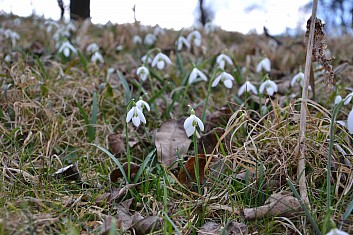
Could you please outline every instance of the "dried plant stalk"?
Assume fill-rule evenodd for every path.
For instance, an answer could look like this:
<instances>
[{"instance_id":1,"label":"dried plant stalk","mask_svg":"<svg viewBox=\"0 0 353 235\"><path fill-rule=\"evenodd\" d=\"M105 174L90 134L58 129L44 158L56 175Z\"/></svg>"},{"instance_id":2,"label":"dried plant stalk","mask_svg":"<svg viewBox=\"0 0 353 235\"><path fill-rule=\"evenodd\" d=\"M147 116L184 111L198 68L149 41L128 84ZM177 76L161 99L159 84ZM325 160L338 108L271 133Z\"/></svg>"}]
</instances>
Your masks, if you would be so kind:
<instances>
[{"instance_id":1,"label":"dried plant stalk","mask_svg":"<svg viewBox=\"0 0 353 235\"><path fill-rule=\"evenodd\" d=\"M318 0L314 0L313 5L311 19L315 19L315 20L312 20L310 26L309 39L307 43L307 47L306 60L302 93L301 105L300 116L300 121L299 144L299 151L300 157L299 155L298 165L299 189L300 194L302 201L310 207L309 199L307 193L306 179L305 170L305 163L306 147L305 143L306 141L305 137L306 127L307 107L308 91L309 79L312 60L312 55L314 39L317 5L318 5Z\"/></svg>"}]
</instances>

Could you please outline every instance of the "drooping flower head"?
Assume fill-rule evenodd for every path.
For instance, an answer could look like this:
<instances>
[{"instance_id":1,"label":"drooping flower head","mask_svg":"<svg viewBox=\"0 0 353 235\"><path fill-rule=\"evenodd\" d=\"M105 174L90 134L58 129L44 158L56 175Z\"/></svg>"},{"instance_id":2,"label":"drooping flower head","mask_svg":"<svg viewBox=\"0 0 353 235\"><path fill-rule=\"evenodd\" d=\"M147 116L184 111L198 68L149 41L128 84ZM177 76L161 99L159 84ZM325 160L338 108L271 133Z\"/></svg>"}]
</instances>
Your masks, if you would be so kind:
<instances>
[{"instance_id":1,"label":"drooping flower head","mask_svg":"<svg viewBox=\"0 0 353 235\"><path fill-rule=\"evenodd\" d=\"M147 110L150 111L150 108L147 102L146 102L141 99L137 102L132 102L132 106L133 106L127 114L126 119L127 124L128 122L132 121L135 126L137 127L139 126L141 122L145 124L146 124L146 120L144 115L142 111L145 106Z\"/></svg>"},{"instance_id":2,"label":"drooping flower head","mask_svg":"<svg viewBox=\"0 0 353 235\"><path fill-rule=\"evenodd\" d=\"M63 53L65 57L69 57L71 53L71 52L75 54L77 53L77 51L75 47L68 41L64 41L60 47L58 51L60 52L58 53Z\"/></svg>"},{"instance_id":3,"label":"drooping flower head","mask_svg":"<svg viewBox=\"0 0 353 235\"><path fill-rule=\"evenodd\" d=\"M278 87L277 84L269 79L267 80L260 85L259 92L263 94L266 89L266 93L271 96L276 92L278 91Z\"/></svg>"},{"instance_id":4,"label":"drooping flower head","mask_svg":"<svg viewBox=\"0 0 353 235\"><path fill-rule=\"evenodd\" d=\"M199 47L201 46L202 38L200 32L196 30L195 30L191 32L190 32L187 37L187 39L190 43L191 44L196 45L194 46Z\"/></svg>"},{"instance_id":5,"label":"drooping flower head","mask_svg":"<svg viewBox=\"0 0 353 235\"><path fill-rule=\"evenodd\" d=\"M205 74L201 71L195 67L190 74L188 83L191 84L201 79L202 80L207 81L207 78Z\"/></svg>"},{"instance_id":6,"label":"drooping flower head","mask_svg":"<svg viewBox=\"0 0 353 235\"><path fill-rule=\"evenodd\" d=\"M332 229L325 235L349 235L349 234L343 231L336 228Z\"/></svg>"},{"instance_id":7,"label":"drooping flower head","mask_svg":"<svg viewBox=\"0 0 353 235\"><path fill-rule=\"evenodd\" d=\"M267 57L265 58L259 62L256 68L256 72L258 72L258 73L262 71L263 70L267 71L265 72L270 72L271 68L271 62Z\"/></svg>"},{"instance_id":8,"label":"drooping flower head","mask_svg":"<svg viewBox=\"0 0 353 235\"><path fill-rule=\"evenodd\" d=\"M247 81L239 88L238 92L238 96L240 96L245 92L252 92L254 94L258 94L256 87L249 81Z\"/></svg>"},{"instance_id":9,"label":"drooping flower head","mask_svg":"<svg viewBox=\"0 0 353 235\"><path fill-rule=\"evenodd\" d=\"M197 125L199 127L201 131L204 131L204 125L202 121L195 115L195 112L192 108L190 112L190 117L187 118L184 123L184 128L188 137L192 136L195 133Z\"/></svg>"},{"instance_id":10,"label":"drooping flower head","mask_svg":"<svg viewBox=\"0 0 353 235\"><path fill-rule=\"evenodd\" d=\"M217 86L220 81L222 81L224 83L225 87L231 89L233 85L233 82L232 82L234 79L232 75L226 72L223 72L213 81L212 86L213 87Z\"/></svg>"},{"instance_id":11,"label":"drooping flower head","mask_svg":"<svg viewBox=\"0 0 353 235\"><path fill-rule=\"evenodd\" d=\"M189 42L184 36L180 36L177 40L176 43L177 49L179 52L182 48L184 44L185 46L185 47L189 49L191 46Z\"/></svg>"},{"instance_id":12,"label":"drooping flower head","mask_svg":"<svg viewBox=\"0 0 353 235\"><path fill-rule=\"evenodd\" d=\"M226 62L229 65L233 65L232 59L229 56L222 53L223 54L218 55L216 59L216 61L219 67L223 69L224 69Z\"/></svg>"},{"instance_id":13,"label":"drooping flower head","mask_svg":"<svg viewBox=\"0 0 353 235\"><path fill-rule=\"evenodd\" d=\"M92 54L99 51L99 47L96 43L92 43L88 45L86 49L86 51L88 54Z\"/></svg>"},{"instance_id":14,"label":"drooping flower head","mask_svg":"<svg viewBox=\"0 0 353 235\"><path fill-rule=\"evenodd\" d=\"M104 63L104 60L102 55L97 51L95 52L94 53L91 58L91 62L96 63L98 60L100 63Z\"/></svg>"},{"instance_id":15,"label":"drooping flower head","mask_svg":"<svg viewBox=\"0 0 353 235\"><path fill-rule=\"evenodd\" d=\"M353 97L353 92L352 92L348 94L345 99L344 104L345 105L349 104L351 101Z\"/></svg>"},{"instance_id":16,"label":"drooping flower head","mask_svg":"<svg viewBox=\"0 0 353 235\"><path fill-rule=\"evenodd\" d=\"M144 44L149 46L154 44L155 43L157 39L155 35L150 33L149 33L145 36L144 40Z\"/></svg>"},{"instance_id":17,"label":"drooping flower head","mask_svg":"<svg viewBox=\"0 0 353 235\"><path fill-rule=\"evenodd\" d=\"M302 87L303 87L304 73L300 72L299 73L295 75L292 79L290 85L291 83L292 88L294 86L296 82L299 82L301 86Z\"/></svg>"},{"instance_id":18,"label":"drooping flower head","mask_svg":"<svg viewBox=\"0 0 353 235\"><path fill-rule=\"evenodd\" d=\"M146 81L148 77L149 73L149 72L148 68L144 66L140 66L137 70L136 73L138 76L142 81Z\"/></svg>"},{"instance_id":19,"label":"drooping flower head","mask_svg":"<svg viewBox=\"0 0 353 235\"><path fill-rule=\"evenodd\" d=\"M165 66L165 64L170 64L172 63L168 56L160 52L160 53L157 54L154 58L152 62L152 67L158 66L156 67L160 70L162 70Z\"/></svg>"},{"instance_id":20,"label":"drooping flower head","mask_svg":"<svg viewBox=\"0 0 353 235\"><path fill-rule=\"evenodd\" d=\"M142 44L142 38L138 35L134 35L133 38L133 42L135 45L140 44Z\"/></svg>"}]
</instances>

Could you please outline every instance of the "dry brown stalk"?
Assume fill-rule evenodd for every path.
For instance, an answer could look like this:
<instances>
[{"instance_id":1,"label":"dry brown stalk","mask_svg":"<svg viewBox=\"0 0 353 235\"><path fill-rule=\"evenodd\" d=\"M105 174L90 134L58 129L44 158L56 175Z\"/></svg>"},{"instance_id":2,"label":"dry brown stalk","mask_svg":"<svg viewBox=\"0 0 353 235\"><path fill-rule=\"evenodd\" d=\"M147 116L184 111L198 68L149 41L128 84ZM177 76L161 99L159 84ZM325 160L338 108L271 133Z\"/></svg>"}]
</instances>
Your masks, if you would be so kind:
<instances>
[{"instance_id":1,"label":"dry brown stalk","mask_svg":"<svg viewBox=\"0 0 353 235\"><path fill-rule=\"evenodd\" d=\"M312 60L312 56L314 37L315 30L316 15L318 0L314 0L313 3L311 19L315 19L311 21L309 39L307 43L307 48L305 69L304 76L304 82L302 92L301 106L300 115L300 121L299 144L299 149L298 153L300 154L298 162L298 172L297 172L299 179L299 191L302 199L305 204L310 207L309 199L307 193L306 179L305 170L305 163L306 147L305 143L306 139L305 140L306 125L307 109L308 89L310 72Z\"/></svg>"}]
</instances>

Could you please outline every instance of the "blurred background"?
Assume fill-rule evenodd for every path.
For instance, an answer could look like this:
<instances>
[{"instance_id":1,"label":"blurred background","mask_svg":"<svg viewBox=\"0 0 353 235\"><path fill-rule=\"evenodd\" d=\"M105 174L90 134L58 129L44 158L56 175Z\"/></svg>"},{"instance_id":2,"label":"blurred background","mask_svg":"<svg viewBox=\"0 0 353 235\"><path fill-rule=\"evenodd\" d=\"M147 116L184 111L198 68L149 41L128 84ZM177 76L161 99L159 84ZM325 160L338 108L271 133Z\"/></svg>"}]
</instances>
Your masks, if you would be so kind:
<instances>
[{"instance_id":1,"label":"blurred background","mask_svg":"<svg viewBox=\"0 0 353 235\"><path fill-rule=\"evenodd\" d=\"M238 0L137 0L71 0L71 3L78 4L80 9L82 9L82 2L89 6L88 13L91 18L92 23L99 24L105 24L109 22L121 24L128 23L132 23L136 20L145 25L149 25L153 26L158 25L165 28L169 28L179 30L184 27L200 26L207 22L211 22L225 30L230 31L237 31L245 34L250 32L255 33L262 33L264 25L272 35L288 34L293 35L301 33L305 30L306 22L311 13L311 7L312 1L308 0L282 1L284 0L248 0L246 1ZM7 13L11 13L21 16L30 16L32 14L55 20L61 19L61 12L59 4L65 9L63 17L66 21L70 19L70 0L0 0L0 10L2 14ZM352 33L353 11L353 0L319 0L318 17L326 23L326 30L338 35L345 33Z\"/></svg>"}]
</instances>

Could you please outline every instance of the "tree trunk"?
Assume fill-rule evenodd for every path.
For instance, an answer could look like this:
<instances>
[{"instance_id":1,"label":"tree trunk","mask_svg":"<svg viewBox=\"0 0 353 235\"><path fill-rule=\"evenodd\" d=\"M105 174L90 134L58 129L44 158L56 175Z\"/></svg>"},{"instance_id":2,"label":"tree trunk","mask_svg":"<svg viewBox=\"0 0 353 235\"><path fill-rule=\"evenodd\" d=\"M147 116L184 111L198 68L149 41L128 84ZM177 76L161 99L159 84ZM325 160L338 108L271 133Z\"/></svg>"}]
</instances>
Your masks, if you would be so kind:
<instances>
[{"instance_id":1,"label":"tree trunk","mask_svg":"<svg viewBox=\"0 0 353 235\"><path fill-rule=\"evenodd\" d=\"M90 0L71 0L70 3L70 18L73 20L77 20L81 19L82 20L86 19L90 17Z\"/></svg>"}]
</instances>

